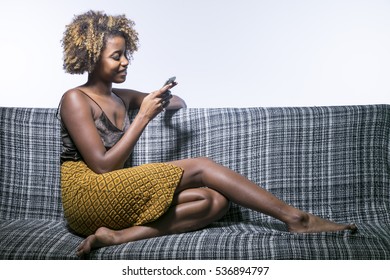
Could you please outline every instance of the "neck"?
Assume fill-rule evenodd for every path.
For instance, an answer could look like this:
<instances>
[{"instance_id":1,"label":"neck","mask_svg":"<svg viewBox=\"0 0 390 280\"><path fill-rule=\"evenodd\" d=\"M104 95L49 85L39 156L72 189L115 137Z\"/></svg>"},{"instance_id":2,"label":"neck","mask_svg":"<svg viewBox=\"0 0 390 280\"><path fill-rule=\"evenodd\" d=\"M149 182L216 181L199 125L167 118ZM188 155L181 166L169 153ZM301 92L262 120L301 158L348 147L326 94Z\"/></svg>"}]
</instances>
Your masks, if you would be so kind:
<instances>
[{"instance_id":1,"label":"neck","mask_svg":"<svg viewBox=\"0 0 390 280\"><path fill-rule=\"evenodd\" d=\"M105 82L99 79L94 79L93 75L90 75L89 74L87 84L86 82L85 86L92 89L95 94L102 95L111 95L112 89L112 83L110 82Z\"/></svg>"}]
</instances>

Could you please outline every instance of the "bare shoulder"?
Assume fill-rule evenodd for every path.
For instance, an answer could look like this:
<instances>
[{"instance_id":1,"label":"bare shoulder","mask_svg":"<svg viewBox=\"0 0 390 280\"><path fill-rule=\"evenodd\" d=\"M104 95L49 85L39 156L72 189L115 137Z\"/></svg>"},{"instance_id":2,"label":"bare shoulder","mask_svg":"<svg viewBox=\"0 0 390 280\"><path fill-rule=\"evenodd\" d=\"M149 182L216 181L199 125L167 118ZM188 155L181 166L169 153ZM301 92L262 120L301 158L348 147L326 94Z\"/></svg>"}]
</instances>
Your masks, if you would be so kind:
<instances>
[{"instance_id":1,"label":"bare shoulder","mask_svg":"<svg viewBox=\"0 0 390 280\"><path fill-rule=\"evenodd\" d=\"M125 89L113 88L113 92L119 96L125 102L127 107L131 109L136 109L140 107L143 100L147 94L139 91L129 89Z\"/></svg>"},{"instance_id":2,"label":"bare shoulder","mask_svg":"<svg viewBox=\"0 0 390 280\"><path fill-rule=\"evenodd\" d=\"M85 95L80 88L76 87L68 90L63 94L62 101L66 101L64 100L70 101L76 99L84 99L84 95Z\"/></svg>"},{"instance_id":3,"label":"bare shoulder","mask_svg":"<svg viewBox=\"0 0 390 280\"><path fill-rule=\"evenodd\" d=\"M69 113L83 111L87 111L91 112L91 107L87 99L87 96L78 88L74 88L65 92L62 97L61 102L61 114L65 113L65 112Z\"/></svg>"}]
</instances>

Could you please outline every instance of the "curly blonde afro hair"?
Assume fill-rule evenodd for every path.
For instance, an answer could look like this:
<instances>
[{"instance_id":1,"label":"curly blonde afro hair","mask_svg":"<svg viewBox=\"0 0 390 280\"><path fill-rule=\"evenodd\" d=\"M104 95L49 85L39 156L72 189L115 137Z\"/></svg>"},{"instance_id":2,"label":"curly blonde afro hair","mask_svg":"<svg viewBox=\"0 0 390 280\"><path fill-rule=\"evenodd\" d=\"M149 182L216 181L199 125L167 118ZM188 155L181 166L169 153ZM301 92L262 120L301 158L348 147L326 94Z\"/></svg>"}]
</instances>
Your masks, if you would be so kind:
<instances>
[{"instance_id":1,"label":"curly blonde afro hair","mask_svg":"<svg viewBox=\"0 0 390 280\"><path fill-rule=\"evenodd\" d=\"M104 48L107 38L111 36L115 36L119 35L124 37L126 44L126 55L128 59L132 59L132 55L138 48L138 34L133 28L134 22L123 15L114 16L110 16L101 12L89 11L85 13L74 17L73 21L67 26L62 40L62 44L64 53L64 62L63 67L66 72L72 74L82 74L85 72L91 73L94 69L96 64L99 60L101 53Z\"/></svg>"}]
</instances>

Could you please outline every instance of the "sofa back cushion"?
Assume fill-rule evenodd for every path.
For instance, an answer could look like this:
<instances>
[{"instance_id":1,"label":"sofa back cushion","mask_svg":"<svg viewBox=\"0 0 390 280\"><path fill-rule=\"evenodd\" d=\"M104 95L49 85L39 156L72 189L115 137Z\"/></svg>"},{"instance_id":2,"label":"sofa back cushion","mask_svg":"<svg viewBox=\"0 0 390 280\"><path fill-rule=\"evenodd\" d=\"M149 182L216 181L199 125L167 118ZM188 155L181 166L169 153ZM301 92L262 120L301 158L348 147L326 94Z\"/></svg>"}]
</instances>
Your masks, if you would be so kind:
<instances>
[{"instance_id":1,"label":"sofa back cushion","mask_svg":"<svg viewBox=\"0 0 390 280\"><path fill-rule=\"evenodd\" d=\"M289 203L319 215L336 220L372 221L389 219L390 193L389 163L390 105L312 107L292 108L192 108L176 111L168 111L157 116L146 128L127 164L129 166L152 162L163 162L186 158L206 156L242 174ZM56 116L56 109L0 108L0 219L63 219L60 186L60 124ZM266 216L233 204L225 220L272 220ZM130 111L130 118L134 117L138 111Z\"/></svg>"},{"instance_id":2,"label":"sofa back cushion","mask_svg":"<svg viewBox=\"0 0 390 280\"><path fill-rule=\"evenodd\" d=\"M340 221L366 221L389 218L390 197L389 145L390 127L390 105L366 105L364 106L348 106L268 108L224 108L190 109L162 114L152 121L142 135L128 164L137 165L147 162L169 161L184 158L206 156L242 174L251 180L264 187L280 198L293 205L321 216ZM268 220L272 222L271 218L233 204L225 220ZM240 191L239 185L236 192Z\"/></svg>"},{"instance_id":3,"label":"sofa back cushion","mask_svg":"<svg viewBox=\"0 0 390 280\"><path fill-rule=\"evenodd\" d=\"M56 109L24 108L0 108L0 219L26 219L30 218L41 219L59 219L63 218L59 186L60 182L60 137L59 122L56 116Z\"/></svg>"}]
</instances>

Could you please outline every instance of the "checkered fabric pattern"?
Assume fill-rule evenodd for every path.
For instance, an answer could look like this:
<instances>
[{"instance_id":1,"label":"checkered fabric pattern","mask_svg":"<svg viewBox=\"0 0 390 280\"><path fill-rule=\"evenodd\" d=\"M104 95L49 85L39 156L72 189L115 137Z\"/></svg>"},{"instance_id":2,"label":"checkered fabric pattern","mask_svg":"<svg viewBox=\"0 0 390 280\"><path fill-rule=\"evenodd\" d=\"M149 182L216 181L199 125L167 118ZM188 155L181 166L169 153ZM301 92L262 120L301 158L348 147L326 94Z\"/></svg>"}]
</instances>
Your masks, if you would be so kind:
<instances>
[{"instance_id":1,"label":"checkered fabric pattern","mask_svg":"<svg viewBox=\"0 0 390 280\"><path fill-rule=\"evenodd\" d=\"M161 162L184 158L206 156L237 171L289 203L304 210L338 222L355 222L360 229L354 236L347 232L308 234L295 234L287 232L284 224L270 217L233 204L228 214L222 219L199 231L155 238L108 247L94 251L87 257L93 259L390 259L390 174L389 167L390 105L365 105L356 106L269 108L233 108L187 109L162 113L151 122L142 135L128 164L134 166L151 162ZM0 259L76 259L75 251L82 238L72 233L68 228L63 216L60 188L60 131L55 109L0 108ZM137 112L133 111L129 114L134 117Z\"/></svg>"}]
</instances>

